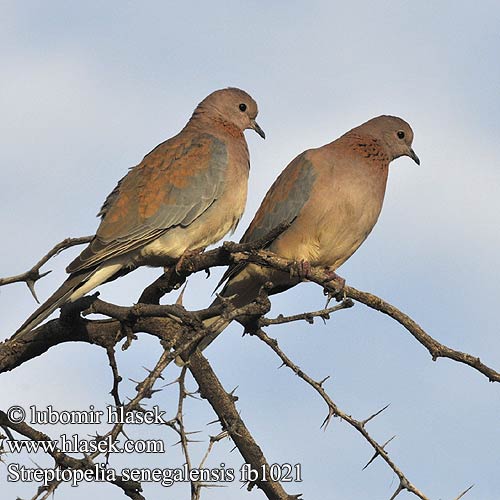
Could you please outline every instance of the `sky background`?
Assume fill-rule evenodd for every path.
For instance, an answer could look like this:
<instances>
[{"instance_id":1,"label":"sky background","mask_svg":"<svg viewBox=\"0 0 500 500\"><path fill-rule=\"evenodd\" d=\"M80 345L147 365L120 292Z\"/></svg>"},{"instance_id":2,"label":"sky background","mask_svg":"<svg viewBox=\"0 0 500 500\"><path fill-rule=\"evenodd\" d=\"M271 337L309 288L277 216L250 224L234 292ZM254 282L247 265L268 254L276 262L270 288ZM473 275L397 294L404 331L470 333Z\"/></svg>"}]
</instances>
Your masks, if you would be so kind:
<instances>
[{"instance_id":1,"label":"sky background","mask_svg":"<svg viewBox=\"0 0 500 500\"><path fill-rule=\"evenodd\" d=\"M105 198L129 167L138 163L147 152L182 128L198 102L215 89L234 85L248 91L260 105L259 123L268 135L264 142L252 131L246 132L252 165L246 214L232 239L240 238L271 183L290 160L306 148L321 146L368 119L381 114L395 114L407 120L415 130L414 148L422 161L419 168L407 157L393 162L382 217L366 242L339 271L351 286L377 294L412 316L427 332L446 345L480 356L484 362L500 370L500 343L497 312L499 299L497 260L500 247L500 173L498 155L500 131L500 4L496 2L324 1L102 2L0 1L0 139L2 255L0 277L25 272L56 243L66 237L93 234L98 222L95 216ZM379 443L397 434L387 449L409 479L431 499L454 500L468 485L475 484L466 500L500 499L500 388L470 368L447 360L432 361L426 350L392 319L358 304L352 309L339 312L327 323L285 325L267 330L301 368L316 379L331 375L325 387L343 411L361 419L391 402L390 408L368 426ZM241 328L233 325L206 353L227 390L237 387L240 413L271 463L302 463L303 482L286 485L288 493L303 493L305 499L366 500L389 498L398 485L397 478L380 459L362 471L373 450L351 427L336 418L325 431L319 429L327 410L317 394L288 370L278 370L279 359L256 338L241 337ZM86 344L63 345L1 377L0 408L15 405L86 410L91 403L102 410L110 402L111 374L104 351ZM127 352L118 352L118 365L125 380L121 394L134 395L134 380L142 379L160 356L158 341L142 334ZM0 288L2 339L10 336L36 306L24 284ZM181 463L176 436L166 428L129 429L130 437L164 437L168 452L159 456L116 456L110 465L173 467ZM273 299L273 315L319 309L325 303L320 287L304 284ZM100 289L103 300L130 306L159 270L143 269ZM195 464L204 453L208 435L220 432L210 408L202 401L188 400L185 413L187 428L203 431L193 449ZM184 301L187 308L206 307L222 269L206 280L203 276L190 278ZM107 485L84 485L77 489L64 485L56 492L59 499L124 498L120 489ZM64 279L64 268L80 250L73 248L44 267L54 271L36 286L43 301ZM239 468L243 460L228 440L219 443L207 465ZM237 483L203 492L202 499L265 498L259 491L248 493ZM1 498L32 498L37 484L7 484L5 465L0 464ZM188 487L182 483L167 490L153 484L144 484L146 498L188 498ZM105 426L38 426L50 435L105 432ZM175 413L176 388L170 385L150 402ZM21 457L25 465L52 465L45 457ZM176 367L165 372L165 382L176 379Z\"/></svg>"}]
</instances>

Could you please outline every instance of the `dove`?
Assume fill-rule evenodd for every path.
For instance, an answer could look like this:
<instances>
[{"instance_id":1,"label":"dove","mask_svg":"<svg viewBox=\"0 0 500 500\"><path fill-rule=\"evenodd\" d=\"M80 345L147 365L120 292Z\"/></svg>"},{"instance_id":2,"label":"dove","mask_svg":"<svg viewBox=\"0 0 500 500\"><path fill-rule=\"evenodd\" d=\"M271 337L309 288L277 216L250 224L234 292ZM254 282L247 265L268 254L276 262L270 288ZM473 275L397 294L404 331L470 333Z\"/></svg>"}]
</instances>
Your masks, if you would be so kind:
<instances>
[{"instance_id":1,"label":"dove","mask_svg":"<svg viewBox=\"0 0 500 500\"><path fill-rule=\"evenodd\" d=\"M283 258L295 261L305 273L292 276L288 273L253 264L239 264L228 267L219 285L227 280L215 303L226 297L236 308L246 305L256 298L262 286L268 281L274 285L267 293L271 295L282 292L298 284L307 274L307 266L323 266L335 277L334 271L350 258L365 240L375 226L382 208L386 187L390 162L402 156L408 156L420 165L420 160L412 148L413 132L409 124L397 117L384 115L372 119L351 130L332 142L321 147L304 151L291 161L275 181L264 198L255 216L241 239L241 243L253 242L263 238L281 225L290 225L265 248ZM227 325L216 316L205 321L205 326L209 327L217 321L220 326L212 333L206 336L198 346L203 350Z\"/></svg>"},{"instance_id":2,"label":"dove","mask_svg":"<svg viewBox=\"0 0 500 500\"><path fill-rule=\"evenodd\" d=\"M264 139L265 134L256 121L258 110L257 104L249 94L237 88L226 88L211 93L197 106L185 127L176 135L157 146L123 177L106 199L99 213L101 221L93 239L75 260L69 264L66 270L70 275L57 291L26 320L15 335L31 330L64 303L73 302L102 284L141 266L166 267L171 266L188 253L202 250L236 228L245 208L250 165L248 148L243 131L251 128Z\"/></svg>"}]
</instances>

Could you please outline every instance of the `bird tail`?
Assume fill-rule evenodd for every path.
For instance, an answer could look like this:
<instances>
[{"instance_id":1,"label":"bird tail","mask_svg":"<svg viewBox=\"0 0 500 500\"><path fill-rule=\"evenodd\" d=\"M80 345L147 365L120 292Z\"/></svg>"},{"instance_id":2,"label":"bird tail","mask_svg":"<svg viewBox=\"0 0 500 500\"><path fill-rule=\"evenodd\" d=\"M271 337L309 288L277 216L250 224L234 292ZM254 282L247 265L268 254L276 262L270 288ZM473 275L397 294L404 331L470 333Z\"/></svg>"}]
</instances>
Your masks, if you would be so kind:
<instances>
[{"instance_id":1,"label":"bird tail","mask_svg":"<svg viewBox=\"0 0 500 500\"><path fill-rule=\"evenodd\" d=\"M254 301L258 296L262 287L267 281L271 281L274 285L271 290L267 290L267 294L270 295L284 291L296 285L299 280L291 280L289 274L278 271L274 272L256 265L250 264L241 269L238 273L231 276L219 295L210 306L220 303L221 298L225 298L231 301L232 305L236 308L240 308ZM221 316L215 316L204 321L204 326L212 328L213 331L204 337L198 345L198 350L203 350L211 344L215 339L231 322L223 319ZM240 321L243 325L245 320Z\"/></svg>"},{"instance_id":2,"label":"bird tail","mask_svg":"<svg viewBox=\"0 0 500 500\"><path fill-rule=\"evenodd\" d=\"M33 329L46 319L51 313L64 304L78 287L80 285L91 275L94 270L71 274L66 281L37 309L28 318L14 334L12 338L30 331Z\"/></svg>"},{"instance_id":3,"label":"bird tail","mask_svg":"<svg viewBox=\"0 0 500 500\"><path fill-rule=\"evenodd\" d=\"M213 302L210 307L219 304L221 300L225 299L230 300L234 307L239 308L253 301L257 296L262 285L261 281L253 275L252 275L247 266L237 274L230 278L219 295ZM203 321L204 326L213 330L202 339L196 348L202 351L207 348L226 328L232 322L219 315L207 319ZM178 356L174 362L179 366L183 366L185 362Z\"/></svg>"},{"instance_id":4,"label":"bird tail","mask_svg":"<svg viewBox=\"0 0 500 500\"><path fill-rule=\"evenodd\" d=\"M118 260L95 268L84 270L71 274L55 293L44 302L23 324L15 333L12 338L32 330L48 317L55 310L67 302L73 302L101 284L111 280L119 273L124 274L123 263ZM130 271L128 269L125 274Z\"/></svg>"},{"instance_id":5,"label":"bird tail","mask_svg":"<svg viewBox=\"0 0 500 500\"><path fill-rule=\"evenodd\" d=\"M202 339L198 345L198 349L202 351L212 343L218 335L224 331L231 322L228 320L224 320L222 316L214 316L216 317L209 318L203 321L204 327L213 329L209 334L202 338Z\"/></svg>"},{"instance_id":6,"label":"bird tail","mask_svg":"<svg viewBox=\"0 0 500 500\"><path fill-rule=\"evenodd\" d=\"M198 344L196 348L202 351L211 344L220 333L230 324L230 320L224 320L222 316L218 315L207 319L203 321L205 328L214 329L202 339ZM185 363L181 356L177 356L175 359L175 364L178 366L184 366ZM212 304L212 306L218 303L220 300L218 297Z\"/></svg>"}]
</instances>

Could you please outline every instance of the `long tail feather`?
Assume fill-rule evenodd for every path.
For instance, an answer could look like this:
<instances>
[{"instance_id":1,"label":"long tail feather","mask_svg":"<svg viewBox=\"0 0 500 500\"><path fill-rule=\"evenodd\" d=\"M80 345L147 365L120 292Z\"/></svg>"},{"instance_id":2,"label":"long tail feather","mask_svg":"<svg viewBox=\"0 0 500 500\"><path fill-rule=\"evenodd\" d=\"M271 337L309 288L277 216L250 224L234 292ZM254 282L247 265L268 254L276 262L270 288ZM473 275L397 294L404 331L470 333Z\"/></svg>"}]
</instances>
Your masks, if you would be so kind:
<instances>
[{"instance_id":1,"label":"long tail feather","mask_svg":"<svg viewBox=\"0 0 500 500\"><path fill-rule=\"evenodd\" d=\"M245 268L230 279L221 292L221 296L226 297L231 297L232 305L237 308L241 307L249 303L256 298L261 287L261 283L248 274L248 270ZM204 337L196 347L201 351L207 348L227 327L231 322L224 319L220 316L214 316L203 321L205 327L214 329L213 331ZM178 356L175 361L178 366L182 366L185 362ZM211 307L221 302L220 298L218 297L212 302Z\"/></svg>"},{"instance_id":2,"label":"long tail feather","mask_svg":"<svg viewBox=\"0 0 500 500\"><path fill-rule=\"evenodd\" d=\"M77 273L69 276L67 280L57 289L55 293L51 296L32 314L28 318L15 333L12 338L32 330L42 322L54 311L65 303L78 286L82 284L89 276L94 271L87 271L82 273Z\"/></svg>"}]
</instances>

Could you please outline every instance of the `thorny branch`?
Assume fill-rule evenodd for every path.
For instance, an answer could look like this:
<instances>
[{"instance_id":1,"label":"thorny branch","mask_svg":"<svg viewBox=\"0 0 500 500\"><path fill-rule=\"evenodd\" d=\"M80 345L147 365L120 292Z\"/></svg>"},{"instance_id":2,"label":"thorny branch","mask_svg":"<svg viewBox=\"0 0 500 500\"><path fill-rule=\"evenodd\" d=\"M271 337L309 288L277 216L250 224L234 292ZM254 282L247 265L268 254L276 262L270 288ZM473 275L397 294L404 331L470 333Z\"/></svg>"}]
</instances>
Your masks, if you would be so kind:
<instances>
[{"instance_id":1,"label":"thorny branch","mask_svg":"<svg viewBox=\"0 0 500 500\"><path fill-rule=\"evenodd\" d=\"M184 424L184 402L188 395L185 385L185 380L188 366L184 365L177 380L179 388L178 406L176 415L170 424L175 431L179 434L179 440L178 444L180 444L183 452L188 469L190 472L192 469L192 464L189 452L188 444L190 440ZM196 481L190 480L191 492L191 496L192 500L198 500L200 493L200 486Z\"/></svg>"},{"instance_id":2,"label":"thorny branch","mask_svg":"<svg viewBox=\"0 0 500 500\"><path fill-rule=\"evenodd\" d=\"M479 358L450 348L439 342L424 331L414 320L391 304L372 294L358 290L345 284L341 292L343 296L362 303L391 317L399 323L421 344L428 350L434 361L441 357L450 359L468 365L484 375L492 382L500 382L500 373L481 362ZM274 268L288 273L295 263L281 258L270 252L260 250L256 251L235 252L233 256L233 262L250 262ZM320 285L328 292L338 296L338 282L329 280L329 270L321 267L312 267L308 273L307 279Z\"/></svg>"},{"instance_id":3,"label":"thorny branch","mask_svg":"<svg viewBox=\"0 0 500 500\"><path fill-rule=\"evenodd\" d=\"M267 242L286 229L286 225L282 225L260 240L251 243L239 244L231 242L226 242L216 249L186 258L175 272L167 272L144 290L138 302L157 303L164 294L179 287L190 274L203 270L208 271L211 267L228 265L234 263L244 263L251 262L288 272L292 269L295 263L281 258L270 252L259 250ZM478 357L450 348L439 342L428 334L413 320L407 315L382 299L372 294L358 290L353 287L346 285L343 289L344 296L362 303L371 308L388 315L398 322L421 344L427 349L433 360L443 357L468 365L484 375L492 382L500 382L500 373L481 362ZM88 240L89 237L67 239L57 245L30 270L20 275L8 278L0 278L0 286L18 281L26 281L17 277L28 276L32 270L41 267L49 258L65 248ZM321 267L313 267L309 270L307 279L320 285L327 291L334 294L338 294L338 283L330 280L329 270ZM63 245L68 240L69 244Z\"/></svg>"},{"instance_id":4,"label":"thorny branch","mask_svg":"<svg viewBox=\"0 0 500 500\"><path fill-rule=\"evenodd\" d=\"M284 316L281 314L275 318L261 318L259 321L259 326L263 327L278 324L283 324L303 320L311 324L313 323L315 317L319 317L326 321L330 318L331 313L354 306L353 300L348 299L342 301L340 304L317 311L309 312L288 316Z\"/></svg>"},{"instance_id":5,"label":"thorny branch","mask_svg":"<svg viewBox=\"0 0 500 500\"><path fill-rule=\"evenodd\" d=\"M94 312L105 313L124 322L134 322L139 311L147 317L155 313L160 320L165 316L179 328L179 320L187 322L188 327L184 326L183 334L172 351L173 341L168 336L168 329L156 330L155 325L142 326L141 331L150 331L164 340L165 349L153 370L136 387L137 395L123 407L125 413L132 411L142 411L141 402L144 398L150 398L158 390L153 388L154 384L168 364L178 356L183 355L187 358L189 352L209 330L205 329L195 313L188 313L180 306L157 306L142 304L129 308L125 308L106 303L94 298L92 308ZM196 378L202 394L209 394L214 398L209 400L222 422L229 421L239 424L226 429L238 446L242 454L255 469L262 466L269 467L259 448L242 422L232 401L228 401L229 397L220 386L215 389L213 380L218 380L210 367L193 357L189 362L189 367L192 373L196 373L197 367L204 375ZM243 315L263 315L269 308L269 302L258 299L257 301L241 308L228 311L224 314L225 320L231 320ZM290 500L299 497L287 495L279 483L259 481L255 483L264 490L268 498L279 500ZM123 431L123 424L117 423L102 439L110 436L113 442ZM108 347L111 339L117 342L126 335L122 332L121 336L108 337L108 343L102 347ZM43 326L30 333L38 338L45 326ZM111 322L85 322L84 327L89 324L109 325ZM59 323L57 327L64 327L64 321L49 322L49 331L52 323ZM22 337L10 342L15 344L25 341ZM98 338L93 338L93 343L103 342ZM65 324L71 333L72 328L70 324ZM118 326L115 322L115 331ZM95 458L91 454L90 459Z\"/></svg>"},{"instance_id":6,"label":"thorny branch","mask_svg":"<svg viewBox=\"0 0 500 500\"><path fill-rule=\"evenodd\" d=\"M261 328L267 326L303 320L311 322L317 317L327 320L333 312L353 306L353 299L390 316L404 326L430 353L433 359L444 357L469 365L493 381L500 381L500 374L485 365L477 358L444 346L431 337L413 320L390 304L371 294L346 286L342 288L343 299L339 305L317 311L271 319L263 317L269 309L269 301L261 294L256 301L236 310L225 302L200 311L187 311L180 305L159 305L160 298L166 293L179 287L190 274L203 270L209 272L211 267L236 263L256 263L289 273L295 264L260 249L274 235L268 235L263 240L250 244L237 244L229 242L214 250L186 258L174 272L167 272L144 290L137 305L130 307L122 307L99 300L96 296L83 298L71 307L63 310L60 318L46 323L35 330L0 344L0 373L11 370L62 342L79 341L98 345L106 350L113 377L112 395L116 406L122 406L125 412L143 412L142 402L163 389L155 389L154 385L174 358L181 356L186 362L177 381L179 385L179 397L176 417L165 424L177 431L188 468L192 467L188 449L190 439L183 422L183 402L188 394L185 388L185 375L188 368L198 384L200 395L208 401L218 416L223 432L212 438L199 468L204 464L215 442L227 436L233 440L245 460L256 470L269 466L260 448L241 419L235 405L236 398L225 391L207 360L195 348L199 341L212 331L204 327L203 320L220 314L224 322L250 316L258 318L255 334L279 356L281 361L318 392L328 406L328 414L323 423L325 429L333 416L339 416L357 430L375 451L367 466L379 455L399 478L399 485L391 499L405 489L423 500L427 498L407 478L389 456L385 448L392 438L382 445L373 439L366 429L366 424L386 408L363 420L357 420L339 408L322 387L328 377L318 382L299 369ZM115 346L125 338L124 349L134 340L135 334L143 332L158 337L164 349L156 365L136 387L136 395L125 405L118 394L121 379L115 357ZM0 286L16 282L26 282L33 294L34 283L47 273L40 274L40 268L52 257L65 248L89 241L87 237L65 240L57 245L27 272L0 280ZM307 278L323 287L326 292L341 300L336 280L332 280L328 269L312 267L308 272ZM0 411L0 425L6 430L10 429L34 440L50 439L26 424L11 424L4 413ZM89 468L99 453L78 460L57 451L53 456L57 466L79 468ZM262 481L259 477L255 484L261 488L269 499L296 499L301 495L288 495L278 483ZM129 498L143 500L141 484L123 481L119 476L115 482ZM123 424L115 424L107 434L97 438L115 440L124 432ZM90 320L81 318L80 313L85 310L107 315L111 320ZM199 500L202 487L209 485L191 481L191 499ZM54 483L35 496L45 493L45 499L58 485ZM277 229L278 235L286 226Z\"/></svg>"},{"instance_id":7,"label":"thorny branch","mask_svg":"<svg viewBox=\"0 0 500 500\"><path fill-rule=\"evenodd\" d=\"M36 281L37 281L51 272L50 270L40 274L40 268L52 258L57 255L62 251L73 246L79 245L90 242L93 237L91 236L85 236L87 237L67 238L57 244L32 267L32 268L25 272L14 276L4 278L0 278L0 286L20 282L25 282L35 300L39 302L34 288Z\"/></svg>"},{"instance_id":8,"label":"thorny branch","mask_svg":"<svg viewBox=\"0 0 500 500\"><path fill-rule=\"evenodd\" d=\"M404 489L412 493L422 500L430 500L409 481L399 467L391 459L385 449L385 446L389 443L392 438L382 445L372 438L366 429L365 425L376 416L386 409L386 407L366 419L361 421L355 419L345 412L341 410L324 389L323 384L326 379L320 381L316 381L302 370L279 348L277 340L270 338L263 330L258 330L253 334L256 336L270 347L278 356L284 365L291 369L294 373L317 391L326 403L328 407L328 414L323 422L322 426L327 427L332 417L340 417L357 430L374 449L375 454L367 465L369 465L377 456L381 457L399 478L401 488L398 492Z\"/></svg>"},{"instance_id":9,"label":"thorny branch","mask_svg":"<svg viewBox=\"0 0 500 500\"><path fill-rule=\"evenodd\" d=\"M58 467L86 470L92 469L94 465L93 461L101 452L95 452L90 455L80 459L73 458L59 450L48 451ZM18 423L12 423L5 412L0 409L0 425L7 427L16 432L34 441L53 441L49 436L35 429L24 422ZM145 500L141 493L142 489L139 483L132 481L125 481L121 476L117 475L116 479L111 482L121 488L126 496L135 500Z\"/></svg>"},{"instance_id":10,"label":"thorny branch","mask_svg":"<svg viewBox=\"0 0 500 500\"><path fill-rule=\"evenodd\" d=\"M231 393L227 393L218 379L206 358L197 350L189 357L189 368L200 388L200 394L202 398L207 399L216 413L223 427L229 434L247 463L252 465L253 469L260 473L255 483L266 495L268 499L283 500L298 500L302 495L288 495L284 490L279 482L262 480L262 468L266 470L266 476L270 478L269 465L261 449L248 430L235 406L235 398ZM246 489L250 490L254 487L254 483L250 483Z\"/></svg>"}]
</instances>

